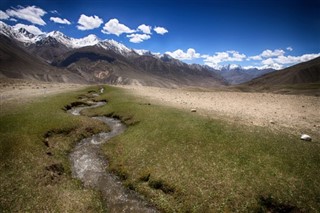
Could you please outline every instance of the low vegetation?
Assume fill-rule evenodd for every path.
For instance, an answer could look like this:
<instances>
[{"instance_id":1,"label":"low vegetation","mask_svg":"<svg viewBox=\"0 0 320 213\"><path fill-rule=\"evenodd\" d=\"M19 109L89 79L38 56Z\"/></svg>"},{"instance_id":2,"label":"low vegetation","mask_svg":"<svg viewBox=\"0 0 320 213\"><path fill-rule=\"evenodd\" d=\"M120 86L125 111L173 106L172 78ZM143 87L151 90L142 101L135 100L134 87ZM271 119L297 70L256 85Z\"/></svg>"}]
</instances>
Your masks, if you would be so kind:
<instances>
[{"instance_id":1,"label":"low vegetation","mask_svg":"<svg viewBox=\"0 0 320 213\"><path fill-rule=\"evenodd\" d=\"M72 102L77 103L77 97L81 94L87 94L86 90L77 92L50 97L22 105L15 103L5 105L1 103L0 126L0 212L98 212L104 210L100 197L100 194L90 189L85 189L80 182L71 177L71 172L69 163L68 154L76 142L82 138L104 130L109 130L104 125L95 120L84 117L70 115L65 112L64 107L69 105Z\"/></svg>"},{"instance_id":2,"label":"low vegetation","mask_svg":"<svg viewBox=\"0 0 320 213\"><path fill-rule=\"evenodd\" d=\"M129 126L126 132L103 145L103 151L109 160L109 170L119 175L126 186L142 194L164 212L192 212L231 211L283 212L298 211L316 212L320 207L320 174L318 166L320 159L320 147L318 143L301 142L298 138L278 132L272 132L267 129L242 126L214 119L205 118L193 113L151 104L146 100L134 98L118 88L106 87L105 93L95 100L108 100L108 105L84 111L85 115L106 115L119 118ZM95 88L90 88L82 91L51 97L21 106L14 104L2 106L0 142L0 211L19 211L94 212L105 211L99 193L83 187L80 182L71 178L68 154L77 140L106 129L100 122L81 116L73 116L66 113L64 108L72 103L81 104L77 98Z\"/></svg>"},{"instance_id":3,"label":"low vegetation","mask_svg":"<svg viewBox=\"0 0 320 213\"><path fill-rule=\"evenodd\" d=\"M123 175L125 184L131 188L145 195L159 208L167 212L174 212L245 211L255 211L262 212L267 211L276 212L280 209L287 213L292 210L309 211L317 211L320 207L320 182L318 164L320 160L320 147L318 143L308 143L300 141L298 137L279 132L272 132L267 129L242 126L228 123L218 120L201 117L196 114L165 107L153 105L144 100L131 97L125 94L121 89L107 88L106 94L102 98L109 100L108 105L87 112L88 115L102 114L117 116L130 126L125 133L109 142L104 147L104 151L110 162L110 170Z\"/></svg>"}]
</instances>

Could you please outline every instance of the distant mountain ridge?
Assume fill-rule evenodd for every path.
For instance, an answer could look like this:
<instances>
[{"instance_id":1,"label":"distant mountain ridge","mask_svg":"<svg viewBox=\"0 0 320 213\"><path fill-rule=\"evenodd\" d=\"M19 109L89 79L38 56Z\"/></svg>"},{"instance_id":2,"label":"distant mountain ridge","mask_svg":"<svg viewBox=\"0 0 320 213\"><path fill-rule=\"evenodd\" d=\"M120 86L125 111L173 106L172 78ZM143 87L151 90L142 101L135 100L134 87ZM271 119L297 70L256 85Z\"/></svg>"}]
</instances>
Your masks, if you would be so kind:
<instances>
[{"instance_id":1,"label":"distant mountain ridge","mask_svg":"<svg viewBox=\"0 0 320 213\"><path fill-rule=\"evenodd\" d=\"M122 44L114 40L101 40L95 35L91 34L83 38L71 38L58 31L54 31L39 35L35 35L29 32L25 28L16 29L0 21L0 34L10 39L19 47L34 57L42 63L46 63L50 67L55 67L61 70L66 70L81 77L85 81L93 83L132 84L169 87L188 86L198 86L211 87L245 83L268 73L276 71L272 69L255 69L257 68L245 69L238 65L231 64L222 66L218 70L206 65L192 64L187 64L179 60L173 58L167 54L154 54L147 50L138 50L129 48ZM4 71L0 70L3 76ZM3 64L1 69L5 69ZM7 69L4 73L8 73Z\"/></svg>"},{"instance_id":2,"label":"distant mountain ridge","mask_svg":"<svg viewBox=\"0 0 320 213\"><path fill-rule=\"evenodd\" d=\"M191 66L178 60L174 59L167 55L155 55L147 51L134 50L129 48L124 45L113 40L102 40L93 35L89 35L83 38L77 39L69 37L60 32L56 31L40 35L35 35L22 28L16 29L0 21L0 34L8 38L17 46L21 48L11 48L12 53L22 49L27 52L32 56L34 63L46 63L47 66L55 67L60 70L66 70L75 75L79 76L88 82L95 83L131 84L168 87L191 86L200 86L211 87L227 85L227 82L219 75L210 71L204 67L201 69L195 69ZM4 63L1 67L0 71L5 77L10 71L9 67L15 67L8 63ZM22 74L18 76L30 76Z\"/></svg>"},{"instance_id":3,"label":"distant mountain ridge","mask_svg":"<svg viewBox=\"0 0 320 213\"><path fill-rule=\"evenodd\" d=\"M276 71L276 70L270 68L266 69L262 69L252 68L247 69L243 68L239 65L229 64L230 65L222 66L220 70L215 70L213 69L212 71L219 74L226 79L228 83L233 85L236 84L240 84L246 82L263 75L269 73Z\"/></svg>"},{"instance_id":4,"label":"distant mountain ridge","mask_svg":"<svg viewBox=\"0 0 320 213\"><path fill-rule=\"evenodd\" d=\"M294 85L303 84L316 83L320 83L320 57L292 66L279 71L266 74L244 84L252 87L260 87L280 85Z\"/></svg>"}]
</instances>

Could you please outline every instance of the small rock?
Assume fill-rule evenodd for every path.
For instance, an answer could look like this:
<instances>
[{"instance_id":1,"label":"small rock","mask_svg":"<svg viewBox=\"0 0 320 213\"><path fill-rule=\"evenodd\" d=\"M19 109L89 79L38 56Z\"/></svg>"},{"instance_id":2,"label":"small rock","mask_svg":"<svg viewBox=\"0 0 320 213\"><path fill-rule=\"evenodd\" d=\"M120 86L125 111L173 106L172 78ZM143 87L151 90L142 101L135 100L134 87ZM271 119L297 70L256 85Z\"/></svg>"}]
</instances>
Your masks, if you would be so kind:
<instances>
[{"instance_id":1,"label":"small rock","mask_svg":"<svg viewBox=\"0 0 320 213\"><path fill-rule=\"evenodd\" d=\"M196 112L198 110L194 109L191 109L191 112Z\"/></svg>"},{"instance_id":2,"label":"small rock","mask_svg":"<svg viewBox=\"0 0 320 213\"><path fill-rule=\"evenodd\" d=\"M275 124L275 121L272 120L268 122L270 122L270 124Z\"/></svg>"},{"instance_id":3,"label":"small rock","mask_svg":"<svg viewBox=\"0 0 320 213\"><path fill-rule=\"evenodd\" d=\"M302 134L300 139L306 141L312 141L312 139L309 135L305 134Z\"/></svg>"}]
</instances>

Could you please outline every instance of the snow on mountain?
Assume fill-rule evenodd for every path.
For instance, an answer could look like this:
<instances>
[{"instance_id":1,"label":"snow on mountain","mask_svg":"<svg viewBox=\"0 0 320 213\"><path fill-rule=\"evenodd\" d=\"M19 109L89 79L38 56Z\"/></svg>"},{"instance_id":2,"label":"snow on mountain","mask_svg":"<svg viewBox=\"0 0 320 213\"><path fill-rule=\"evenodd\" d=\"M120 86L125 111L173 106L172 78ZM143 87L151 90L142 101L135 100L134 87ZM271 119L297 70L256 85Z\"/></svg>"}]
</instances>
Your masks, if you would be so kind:
<instances>
[{"instance_id":1,"label":"snow on mountain","mask_svg":"<svg viewBox=\"0 0 320 213\"><path fill-rule=\"evenodd\" d=\"M0 33L8 37L11 37L12 33L12 27L8 25L1 21L0 22Z\"/></svg>"},{"instance_id":2,"label":"snow on mountain","mask_svg":"<svg viewBox=\"0 0 320 213\"><path fill-rule=\"evenodd\" d=\"M17 40L27 45L28 44L37 42L40 39L45 35L35 35L27 31L26 29L22 28L16 28L6 24L4 22L0 21L0 33L6 36Z\"/></svg>"},{"instance_id":3,"label":"snow on mountain","mask_svg":"<svg viewBox=\"0 0 320 213\"><path fill-rule=\"evenodd\" d=\"M240 70L243 69L240 65L234 64L228 64L224 65L221 65L215 69L222 71L230 71L238 69Z\"/></svg>"},{"instance_id":4,"label":"snow on mountain","mask_svg":"<svg viewBox=\"0 0 320 213\"><path fill-rule=\"evenodd\" d=\"M134 50L138 55L142 56L143 55L148 55L152 53L148 50L142 49L134 49Z\"/></svg>"},{"instance_id":5,"label":"snow on mountain","mask_svg":"<svg viewBox=\"0 0 320 213\"><path fill-rule=\"evenodd\" d=\"M104 40L99 43L99 44L102 48L107 49L113 50L123 55L128 55L132 53L132 50L127 47L124 45L114 40Z\"/></svg>"},{"instance_id":6,"label":"snow on mountain","mask_svg":"<svg viewBox=\"0 0 320 213\"><path fill-rule=\"evenodd\" d=\"M58 31L52 31L45 36L54 38L61 43L70 48L79 48L87 46L93 46L99 43L101 41L95 35L91 34L83 38L79 38L79 39L69 37Z\"/></svg>"},{"instance_id":7,"label":"snow on mountain","mask_svg":"<svg viewBox=\"0 0 320 213\"><path fill-rule=\"evenodd\" d=\"M91 34L83 38L79 39L73 39L73 44L75 48L78 48L88 46L92 46L97 45L100 41L100 39L95 35Z\"/></svg>"}]
</instances>

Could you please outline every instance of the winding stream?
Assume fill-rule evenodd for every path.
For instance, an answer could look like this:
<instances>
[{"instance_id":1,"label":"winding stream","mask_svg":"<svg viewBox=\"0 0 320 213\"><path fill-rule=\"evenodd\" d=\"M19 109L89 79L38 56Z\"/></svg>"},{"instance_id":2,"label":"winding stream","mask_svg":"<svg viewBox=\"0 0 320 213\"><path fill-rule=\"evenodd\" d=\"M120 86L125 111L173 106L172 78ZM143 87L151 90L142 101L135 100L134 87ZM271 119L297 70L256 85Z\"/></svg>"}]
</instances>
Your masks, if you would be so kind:
<instances>
[{"instance_id":1,"label":"winding stream","mask_svg":"<svg viewBox=\"0 0 320 213\"><path fill-rule=\"evenodd\" d=\"M106 171L108 164L107 162L101 153L101 144L105 143L110 139L124 132L126 128L119 120L102 116L97 117L92 117L92 119L96 119L102 121L111 128L111 132L102 132L81 140L71 152L70 157L72 172L73 177L80 179L84 184L86 186L93 187L101 191L103 197L109 212L146 212L148 213L159 212L148 203L139 195L135 192L127 189L123 186L118 178L114 175ZM94 108L105 105L107 102L97 102L90 106L85 106L75 107L67 111L74 115L79 116L81 111L85 109Z\"/></svg>"}]
</instances>

